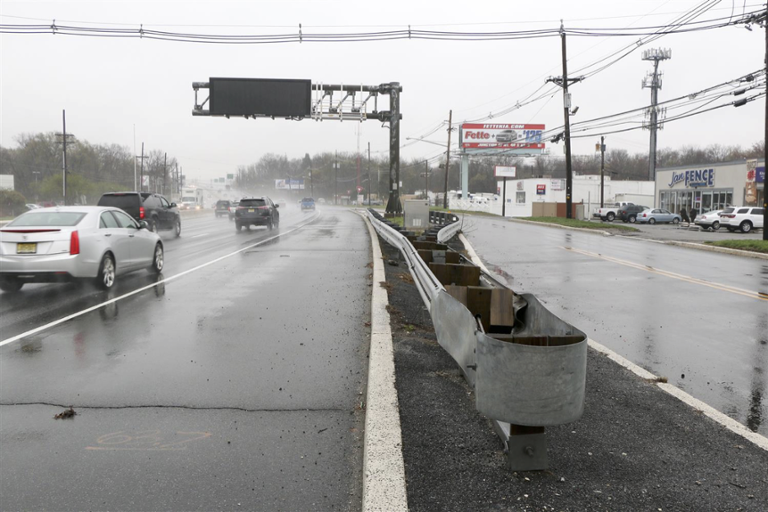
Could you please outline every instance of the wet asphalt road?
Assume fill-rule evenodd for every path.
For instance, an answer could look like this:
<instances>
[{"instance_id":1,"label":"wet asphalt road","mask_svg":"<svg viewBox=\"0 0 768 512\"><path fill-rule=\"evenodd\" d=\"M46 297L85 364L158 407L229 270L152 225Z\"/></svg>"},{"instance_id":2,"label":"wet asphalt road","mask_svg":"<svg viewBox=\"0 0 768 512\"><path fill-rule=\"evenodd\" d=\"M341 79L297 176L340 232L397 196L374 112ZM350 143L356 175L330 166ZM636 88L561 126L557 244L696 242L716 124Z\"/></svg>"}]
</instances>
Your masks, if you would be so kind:
<instances>
[{"instance_id":1,"label":"wet asphalt road","mask_svg":"<svg viewBox=\"0 0 768 512\"><path fill-rule=\"evenodd\" d=\"M503 277L514 291L533 293L554 313L586 332L590 337L719 410L756 432L768 434L768 294L768 274L768 261L677 247L626 237L600 235L473 216L465 219L466 235L488 268Z\"/></svg>"},{"instance_id":2,"label":"wet asphalt road","mask_svg":"<svg viewBox=\"0 0 768 512\"><path fill-rule=\"evenodd\" d=\"M238 234L226 218L201 217L185 220L181 239L163 232L166 249L165 279L281 234L274 239L97 310L0 348L0 509L34 509L209 510L216 509L303 510L359 510L362 451L362 393L367 375L370 241L359 217L351 212L326 208L315 221L297 229L310 215L289 209L281 212L280 231L258 229ZM140 271L124 278L109 296L87 285L27 285L16 299L0 294L0 330L4 339L153 282L149 275ZM53 416L72 404L77 414L72 420L55 420Z\"/></svg>"}]
</instances>

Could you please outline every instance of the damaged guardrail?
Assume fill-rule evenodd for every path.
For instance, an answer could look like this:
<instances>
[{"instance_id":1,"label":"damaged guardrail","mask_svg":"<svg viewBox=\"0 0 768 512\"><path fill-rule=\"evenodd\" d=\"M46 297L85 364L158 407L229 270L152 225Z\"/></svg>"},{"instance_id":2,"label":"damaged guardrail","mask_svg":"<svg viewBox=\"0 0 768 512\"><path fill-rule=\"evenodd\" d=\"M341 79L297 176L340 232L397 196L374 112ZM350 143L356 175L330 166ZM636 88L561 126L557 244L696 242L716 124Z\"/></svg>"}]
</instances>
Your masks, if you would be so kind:
<instances>
[{"instance_id":1,"label":"damaged guardrail","mask_svg":"<svg viewBox=\"0 0 768 512\"><path fill-rule=\"evenodd\" d=\"M475 390L477 410L492 420L508 454L509 467L513 470L535 470L548 468L545 427L577 421L583 413L586 379L587 336L549 311L531 294L517 294L484 272L462 255L438 241L450 239L462 226L455 221L440 229L435 237L409 237L372 209L367 213L378 234L403 254L418 290L430 313L439 343L457 362L468 382Z\"/></svg>"}]
</instances>

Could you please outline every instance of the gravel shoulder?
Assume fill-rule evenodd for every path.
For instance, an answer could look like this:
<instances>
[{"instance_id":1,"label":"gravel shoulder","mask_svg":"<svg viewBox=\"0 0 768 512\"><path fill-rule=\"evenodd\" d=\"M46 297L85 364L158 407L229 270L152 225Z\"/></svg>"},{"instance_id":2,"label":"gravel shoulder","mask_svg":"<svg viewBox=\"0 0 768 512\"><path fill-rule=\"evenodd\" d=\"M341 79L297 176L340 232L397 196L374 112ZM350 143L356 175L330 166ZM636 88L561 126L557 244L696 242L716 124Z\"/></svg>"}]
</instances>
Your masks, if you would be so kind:
<instances>
[{"instance_id":1,"label":"gravel shoulder","mask_svg":"<svg viewBox=\"0 0 768 512\"><path fill-rule=\"evenodd\" d=\"M679 510L768 511L768 453L659 389L654 383L642 379L590 348L588 361L585 415L577 422L547 429L550 468L546 471L510 472L503 449L488 420L475 411L474 395L452 358L438 345L430 317L398 251L379 238L385 262L398 262L398 266L386 264L386 283L389 299L409 508L414 511L519 510Z\"/></svg>"}]
</instances>

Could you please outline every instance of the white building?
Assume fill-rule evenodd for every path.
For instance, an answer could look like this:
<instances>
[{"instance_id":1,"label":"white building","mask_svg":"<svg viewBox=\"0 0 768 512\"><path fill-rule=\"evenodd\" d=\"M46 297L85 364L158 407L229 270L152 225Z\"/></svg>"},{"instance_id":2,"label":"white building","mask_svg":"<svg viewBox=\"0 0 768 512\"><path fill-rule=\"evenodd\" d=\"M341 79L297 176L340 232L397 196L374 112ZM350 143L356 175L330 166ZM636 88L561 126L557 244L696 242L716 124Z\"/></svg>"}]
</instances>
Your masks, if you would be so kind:
<instances>
[{"instance_id":1,"label":"white building","mask_svg":"<svg viewBox=\"0 0 768 512\"><path fill-rule=\"evenodd\" d=\"M755 172L748 178L747 160L732 162L657 169L656 178L656 204L660 207L679 214L683 207L689 212L693 207L697 212L721 209L730 205L737 206L762 205L765 195L765 165L763 160L758 160Z\"/></svg>"},{"instance_id":2,"label":"white building","mask_svg":"<svg viewBox=\"0 0 768 512\"><path fill-rule=\"evenodd\" d=\"M565 191L566 179L530 178L528 179L507 179L505 192L502 179L497 182L499 196L506 199L504 211L506 217L532 217L533 202L566 203ZM613 181L605 175L604 184L604 204L611 204L618 201L626 201L651 207L654 199L654 183L650 181ZM584 204L584 217L591 217L591 213L600 206L600 195L601 181L599 175L582 175L573 177L573 204ZM490 212L498 215L502 214L503 199L492 203Z\"/></svg>"}]
</instances>

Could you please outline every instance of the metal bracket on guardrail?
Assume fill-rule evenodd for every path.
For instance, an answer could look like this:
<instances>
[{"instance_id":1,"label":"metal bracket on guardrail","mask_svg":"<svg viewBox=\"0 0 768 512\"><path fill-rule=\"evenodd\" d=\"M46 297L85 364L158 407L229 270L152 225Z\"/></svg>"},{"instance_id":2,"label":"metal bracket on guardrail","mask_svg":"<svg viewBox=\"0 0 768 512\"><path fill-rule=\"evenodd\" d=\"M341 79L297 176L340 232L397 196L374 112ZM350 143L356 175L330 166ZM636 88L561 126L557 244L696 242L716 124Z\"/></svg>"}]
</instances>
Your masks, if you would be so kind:
<instances>
[{"instance_id":1,"label":"metal bracket on guardrail","mask_svg":"<svg viewBox=\"0 0 768 512\"><path fill-rule=\"evenodd\" d=\"M388 222L372 209L367 213L378 234L403 254L420 295L430 312L439 344L454 358L469 384L475 389L476 407L480 413L493 420L494 429L504 444L511 470L540 470L548 467L545 427L569 423L579 419L583 413L586 378L587 336L549 311L532 295L515 293L462 257L451 257L456 263L446 263L448 250L422 250L422 254L434 257L428 264L398 227ZM449 240L462 227L457 218L447 219L448 212L430 212L430 223L435 213L435 223L444 226L435 234L438 242ZM434 254L443 251L443 258L439 263Z\"/></svg>"}]
</instances>

